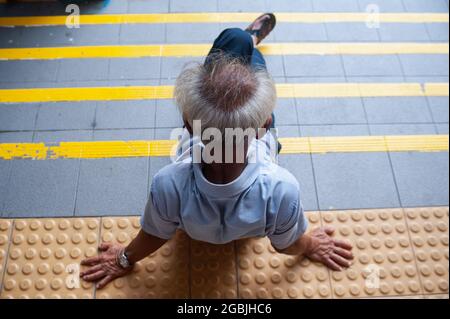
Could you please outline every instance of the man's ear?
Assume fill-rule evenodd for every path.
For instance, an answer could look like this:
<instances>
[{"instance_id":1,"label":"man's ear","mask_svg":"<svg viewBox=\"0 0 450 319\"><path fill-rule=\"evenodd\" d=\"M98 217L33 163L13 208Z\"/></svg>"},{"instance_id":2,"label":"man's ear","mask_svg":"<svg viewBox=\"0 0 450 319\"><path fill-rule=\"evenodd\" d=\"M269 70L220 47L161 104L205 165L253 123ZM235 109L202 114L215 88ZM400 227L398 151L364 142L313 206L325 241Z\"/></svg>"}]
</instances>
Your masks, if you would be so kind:
<instances>
[{"instance_id":1,"label":"man's ear","mask_svg":"<svg viewBox=\"0 0 450 319\"><path fill-rule=\"evenodd\" d=\"M272 125L273 121L273 120L272 116L270 116L265 123L262 128L266 129L265 130L265 132L269 131ZM258 139L262 138L265 134L260 135L258 130L256 138Z\"/></svg>"},{"instance_id":2,"label":"man's ear","mask_svg":"<svg viewBox=\"0 0 450 319\"><path fill-rule=\"evenodd\" d=\"M191 126L190 125L187 121L183 120L184 124L186 128L190 134L191 135L193 135L193 131Z\"/></svg>"},{"instance_id":3,"label":"man's ear","mask_svg":"<svg viewBox=\"0 0 450 319\"><path fill-rule=\"evenodd\" d=\"M267 130L265 131L270 130L271 126L272 126L273 120L272 116L270 116L267 120L265 124L264 123L264 128Z\"/></svg>"}]
</instances>

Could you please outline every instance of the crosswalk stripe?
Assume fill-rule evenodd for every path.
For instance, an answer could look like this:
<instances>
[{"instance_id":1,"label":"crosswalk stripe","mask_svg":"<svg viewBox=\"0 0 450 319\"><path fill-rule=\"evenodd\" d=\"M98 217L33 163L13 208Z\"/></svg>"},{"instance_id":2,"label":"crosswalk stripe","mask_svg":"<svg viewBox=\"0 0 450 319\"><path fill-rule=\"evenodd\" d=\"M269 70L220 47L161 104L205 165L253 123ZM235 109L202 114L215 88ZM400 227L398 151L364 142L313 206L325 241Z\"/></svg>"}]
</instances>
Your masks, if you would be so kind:
<instances>
[{"instance_id":1,"label":"crosswalk stripe","mask_svg":"<svg viewBox=\"0 0 450 319\"><path fill-rule=\"evenodd\" d=\"M86 159L109 158L148 157L166 157L175 154L176 140L153 140L143 141L105 141L83 142L62 142L57 145L47 145L43 143L10 143L0 144L0 159L8 160L17 159L34 159L38 160L53 159ZM337 153L366 152L437 152L448 151L449 145L449 135L407 135L403 136L355 136L333 137L313 137L279 138L283 146L281 154L314 154Z\"/></svg>"},{"instance_id":2,"label":"crosswalk stripe","mask_svg":"<svg viewBox=\"0 0 450 319\"><path fill-rule=\"evenodd\" d=\"M115 14L93 15L80 15L80 25L124 24L158 24L191 23L242 23L251 22L261 14L259 13L223 13L214 12L210 13L172 13L150 14ZM364 23L374 21L375 18L378 23L448 23L449 19L448 14L438 13L380 13L377 15L370 15L364 12L330 13L296 13L280 12L275 14L278 22L289 23L342 23L357 22ZM5 17L0 18L0 26L10 27L11 26L25 26L29 27L44 26L61 26L66 24L68 16L62 15L58 16Z\"/></svg>"},{"instance_id":3,"label":"crosswalk stripe","mask_svg":"<svg viewBox=\"0 0 450 319\"><path fill-rule=\"evenodd\" d=\"M434 96L449 96L449 83L427 83L423 84L417 83L290 83L288 84L276 84L278 98L316 98L363 97ZM105 101L169 99L173 98L174 86L124 86L122 87L103 87L39 88L15 89L0 89L0 103L20 103L43 102L86 101Z\"/></svg>"},{"instance_id":4,"label":"crosswalk stripe","mask_svg":"<svg viewBox=\"0 0 450 319\"><path fill-rule=\"evenodd\" d=\"M210 44L160 44L156 45L122 45L100 46L79 46L57 47L23 48L12 48L0 49L0 60L35 60L62 59L111 58L128 58L151 57L191 57L206 56L211 48ZM449 54L449 47L448 43L270 43L259 46L259 48L264 55L338 55L342 54L365 55L413 54Z\"/></svg>"}]
</instances>

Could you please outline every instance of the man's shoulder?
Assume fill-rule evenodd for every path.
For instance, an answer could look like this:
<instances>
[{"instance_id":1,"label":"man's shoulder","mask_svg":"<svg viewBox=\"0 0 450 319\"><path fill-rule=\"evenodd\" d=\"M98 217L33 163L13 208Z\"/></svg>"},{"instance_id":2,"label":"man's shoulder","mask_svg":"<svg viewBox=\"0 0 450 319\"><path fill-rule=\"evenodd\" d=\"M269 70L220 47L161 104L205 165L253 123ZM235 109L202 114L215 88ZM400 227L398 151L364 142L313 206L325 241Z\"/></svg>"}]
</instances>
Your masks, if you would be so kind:
<instances>
[{"instance_id":1,"label":"man's shoulder","mask_svg":"<svg viewBox=\"0 0 450 319\"><path fill-rule=\"evenodd\" d=\"M270 187L276 190L283 191L283 192L298 196L298 192L300 191L300 187L298 182L294 175L286 169L274 163L267 163L261 171L261 178L263 183L271 185Z\"/></svg>"}]
</instances>

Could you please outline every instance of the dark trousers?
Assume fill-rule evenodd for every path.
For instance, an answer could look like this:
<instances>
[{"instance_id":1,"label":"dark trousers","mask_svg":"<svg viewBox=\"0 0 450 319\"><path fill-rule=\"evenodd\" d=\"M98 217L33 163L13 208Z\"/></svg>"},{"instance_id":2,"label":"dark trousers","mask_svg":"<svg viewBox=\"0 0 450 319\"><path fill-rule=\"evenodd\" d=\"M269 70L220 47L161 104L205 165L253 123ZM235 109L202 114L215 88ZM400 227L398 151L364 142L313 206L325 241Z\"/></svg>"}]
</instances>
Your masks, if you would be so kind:
<instances>
[{"instance_id":1,"label":"dark trousers","mask_svg":"<svg viewBox=\"0 0 450 319\"><path fill-rule=\"evenodd\" d=\"M249 64L254 68L267 70L266 62L262 54L258 49L254 47L253 39L249 33L239 28L231 28L223 30L215 40L213 46L208 55L205 61L205 64L211 63L213 54L224 53L233 57L241 59L244 63ZM272 113L272 124L271 128L275 128L275 115Z\"/></svg>"}]
</instances>

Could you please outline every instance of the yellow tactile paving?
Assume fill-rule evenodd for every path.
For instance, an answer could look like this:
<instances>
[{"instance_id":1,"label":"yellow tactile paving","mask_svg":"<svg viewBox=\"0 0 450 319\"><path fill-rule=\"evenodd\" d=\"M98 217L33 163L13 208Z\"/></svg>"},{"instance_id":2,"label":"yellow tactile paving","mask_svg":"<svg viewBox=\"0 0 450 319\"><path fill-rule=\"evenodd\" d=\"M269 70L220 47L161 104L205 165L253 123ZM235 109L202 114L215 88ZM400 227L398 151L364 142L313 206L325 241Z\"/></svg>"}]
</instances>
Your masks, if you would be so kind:
<instances>
[{"instance_id":1,"label":"yellow tactile paving","mask_svg":"<svg viewBox=\"0 0 450 319\"><path fill-rule=\"evenodd\" d=\"M356 97L394 97L407 96L411 97L434 96L449 96L449 83L427 83L423 84L417 83L293 83L291 84L276 84L277 94L278 98L323 98L327 97L331 98ZM17 103L79 101L104 101L169 99L173 98L174 86L122 86L120 87L92 87L48 88L8 89L0 89L0 103Z\"/></svg>"},{"instance_id":2,"label":"yellow tactile paving","mask_svg":"<svg viewBox=\"0 0 450 319\"><path fill-rule=\"evenodd\" d=\"M160 250L148 257L138 263L130 276L123 278L116 279L114 282L103 289L96 291L96 298L189 298L189 239L185 234L180 232L176 237L164 245ZM101 238L103 242L113 242L125 245L129 243L133 237L137 234L140 228L139 217L117 217L115 218L102 218L101 233Z\"/></svg>"},{"instance_id":3,"label":"yellow tactile paving","mask_svg":"<svg viewBox=\"0 0 450 319\"><path fill-rule=\"evenodd\" d=\"M223 299L228 298L236 299L238 295L237 285L235 243L231 243L226 245L214 245L191 240L191 297L195 299L202 298L218 298Z\"/></svg>"},{"instance_id":4,"label":"yellow tactile paving","mask_svg":"<svg viewBox=\"0 0 450 319\"><path fill-rule=\"evenodd\" d=\"M81 282L80 288L70 289L67 285L68 278L72 278L66 269L67 265L78 264L85 256L95 256L99 241L128 243L139 230L139 217L72 218L0 220L0 251L6 251L5 245L9 247L0 298L211 298L408 298L448 298L448 207L424 208L360 210L307 212L311 227L331 225L336 228L336 236L353 242L355 259L351 268L343 272L333 272L306 259L275 253L267 238L241 240L225 245L213 245L190 240L182 231L157 252L139 263L134 272L128 277L117 279L104 289L95 291L92 285ZM11 233L9 241L6 234Z\"/></svg>"},{"instance_id":5,"label":"yellow tactile paving","mask_svg":"<svg viewBox=\"0 0 450 319\"><path fill-rule=\"evenodd\" d=\"M19 159L36 159L41 160L50 159L88 159L111 158L144 157L165 157L175 154L177 140L155 140L141 141L62 142L58 145L46 145L42 143L0 143L0 159L8 160ZM319 137L285 138L279 138L280 142L283 146L281 154L307 154L314 153L319 154L334 153L369 152L405 152L409 151L424 152L436 152L449 151L449 135L407 135L405 136L367 136Z\"/></svg>"},{"instance_id":6,"label":"yellow tactile paving","mask_svg":"<svg viewBox=\"0 0 450 319\"><path fill-rule=\"evenodd\" d=\"M108 58L128 58L151 57L193 57L206 56L211 48L210 44L159 44L157 45L127 45L93 46L50 47L34 48L12 48L0 49L0 60L32 60L65 59ZM363 55L421 54L448 54L449 50L448 43L270 43L259 46L259 48L264 55L338 55L342 54Z\"/></svg>"},{"instance_id":7,"label":"yellow tactile paving","mask_svg":"<svg viewBox=\"0 0 450 319\"><path fill-rule=\"evenodd\" d=\"M344 272L333 272L331 277L334 297L338 298L380 296L413 295L421 294L422 290L405 219L403 209L394 209L390 210L376 210L356 211L322 212L323 225L331 225L335 227L338 235L354 243L358 252L352 267Z\"/></svg>"},{"instance_id":8,"label":"yellow tactile paving","mask_svg":"<svg viewBox=\"0 0 450 319\"><path fill-rule=\"evenodd\" d=\"M329 271L322 265L313 263L306 259L295 256L282 255L275 252L268 239L255 239L241 240L237 242L238 250L238 259L239 291L241 298L260 298L264 299L269 298L331 298L332 295L329 278ZM319 212L312 212L307 214L311 227L316 227L321 225Z\"/></svg>"},{"instance_id":9,"label":"yellow tactile paving","mask_svg":"<svg viewBox=\"0 0 450 319\"><path fill-rule=\"evenodd\" d=\"M251 22L261 14L248 12L242 13L215 13L171 13L149 14L126 14L80 15L80 25L119 24L131 24L184 23L215 23L238 22ZM276 13L278 22L297 23L323 23L346 22L367 22L367 13L350 12L346 13L289 13L285 12L281 13ZM377 15L380 22L391 23L449 23L448 15L437 13L381 13ZM0 26L25 26L29 27L36 26L48 26L65 25L67 20L67 16L34 16L32 17L6 17L0 18ZM7 0L0 0L1 4Z\"/></svg>"},{"instance_id":10,"label":"yellow tactile paving","mask_svg":"<svg viewBox=\"0 0 450 319\"><path fill-rule=\"evenodd\" d=\"M10 220L4 219L0 219L0 280L2 280L5 267L6 266L6 262L8 251L10 239L11 230L12 226L12 221ZM2 285L0 281L0 283L0 290L1 292L1 287Z\"/></svg>"},{"instance_id":11,"label":"yellow tactile paving","mask_svg":"<svg viewBox=\"0 0 450 319\"><path fill-rule=\"evenodd\" d=\"M415 253L419 272L424 292L437 294L448 293L449 289L449 212L448 208L438 208L408 209L405 210L408 227L411 235L411 239Z\"/></svg>"},{"instance_id":12,"label":"yellow tactile paving","mask_svg":"<svg viewBox=\"0 0 450 319\"><path fill-rule=\"evenodd\" d=\"M98 247L99 224L99 218L88 218L84 219L31 219L15 220L13 229L1 295L2 298L93 298L94 290L93 285L79 280L79 263L84 258L94 256Z\"/></svg>"}]
</instances>

